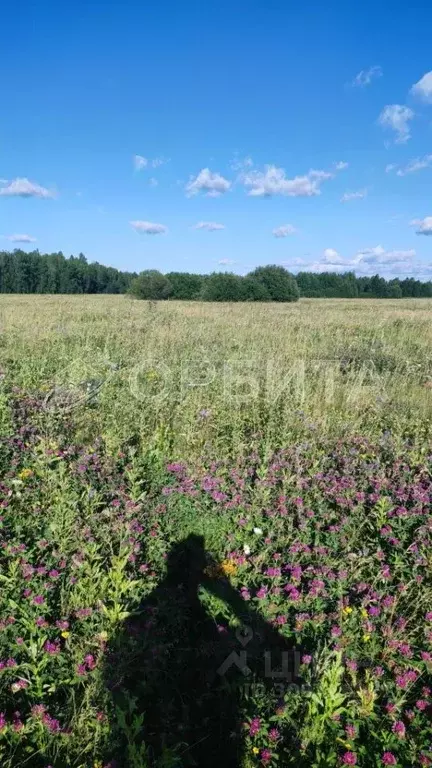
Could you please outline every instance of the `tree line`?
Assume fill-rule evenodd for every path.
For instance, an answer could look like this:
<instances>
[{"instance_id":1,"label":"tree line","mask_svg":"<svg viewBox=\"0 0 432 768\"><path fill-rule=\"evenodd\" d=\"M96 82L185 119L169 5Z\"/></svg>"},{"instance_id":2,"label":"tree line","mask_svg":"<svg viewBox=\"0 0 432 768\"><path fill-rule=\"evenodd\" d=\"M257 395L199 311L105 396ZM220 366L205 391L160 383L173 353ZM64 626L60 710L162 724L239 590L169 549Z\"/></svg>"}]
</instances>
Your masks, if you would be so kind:
<instances>
[{"instance_id":1,"label":"tree line","mask_svg":"<svg viewBox=\"0 0 432 768\"><path fill-rule=\"evenodd\" d=\"M217 272L207 275L179 272L164 274L155 270L147 270L140 273L122 271L95 262L89 263L84 255L65 257L63 253L42 254L38 251L28 252L16 249L12 252L0 251L0 293L91 294L120 294L129 293L138 298L152 300L168 299L236 302L241 301L271 301L288 302L297 301L300 296L314 298L379 298L432 297L432 281L424 282L411 278L386 280L378 275L357 277L354 272L339 274L332 272L318 273L300 272L295 276L283 267L274 265L259 267L245 276L224 272Z\"/></svg>"},{"instance_id":2,"label":"tree line","mask_svg":"<svg viewBox=\"0 0 432 768\"><path fill-rule=\"evenodd\" d=\"M144 271L131 283L130 292L138 298L158 300L164 299L216 301L280 301L284 302L297 301L300 296L312 298L387 298L396 299L408 297L432 297L432 282L422 282L413 278L386 280L378 275L358 277L352 272L340 274L331 272L319 273L300 272L294 277L284 267L272 265L264 267L259 267L244 277L231 273L215 273L208 275L174 272L165 275L155 270Z\"/></svg>"},{"instance_id":3,"label":"tree line","mask_svg":"<svg viewBox=\"0 0 432 768\"><path fill-rule=\"evenodd\" d=\"M0 251L0 293L7 293L78 294L94 294L98 293L115 294L121 294L128 291L133 280L137 277L136 273L123 272L111 267L104 266L96 262L90 264L82 253L77 257L71 256L67 259L62 252L47 254L41 254L37 251L27 252L17 249L12 252Z\"/></svg>"}]
</instances>

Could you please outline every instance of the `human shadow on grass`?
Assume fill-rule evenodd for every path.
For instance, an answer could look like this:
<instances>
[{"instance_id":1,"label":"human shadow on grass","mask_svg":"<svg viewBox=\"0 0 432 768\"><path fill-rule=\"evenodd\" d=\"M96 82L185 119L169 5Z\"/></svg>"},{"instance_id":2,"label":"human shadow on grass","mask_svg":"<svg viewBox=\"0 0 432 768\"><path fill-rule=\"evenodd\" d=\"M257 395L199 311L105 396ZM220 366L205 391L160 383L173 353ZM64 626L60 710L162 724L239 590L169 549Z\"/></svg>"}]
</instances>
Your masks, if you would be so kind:
<instances>
[{"instance_id":1,"label":"human shadow on grass","mask_svg":"<svg viewBox=\"0 0 432 768\"><path fill-rule=\"evenodd\" d=\"M192 535L174 546L168 556L166 577L144 601L137 612L127 620L120 634L113 639L107 658L105 682L111 692L117 716L112 726L113 741L111 754L121 768L134 765L169 768L176 766L206 768L237 768L241 763L243 737L245 733L245 700L254 696L257 683L275 700L282 697L284 688L296 681L300 654L274 628L255 612L223 576L218 565L206 555L203 536ZM225 603L241 622L235 632L218 624L216 619L207 613L200 599L200 587ZM216 616L220 603L215 601Z\"/></svg>"}]
</instances>

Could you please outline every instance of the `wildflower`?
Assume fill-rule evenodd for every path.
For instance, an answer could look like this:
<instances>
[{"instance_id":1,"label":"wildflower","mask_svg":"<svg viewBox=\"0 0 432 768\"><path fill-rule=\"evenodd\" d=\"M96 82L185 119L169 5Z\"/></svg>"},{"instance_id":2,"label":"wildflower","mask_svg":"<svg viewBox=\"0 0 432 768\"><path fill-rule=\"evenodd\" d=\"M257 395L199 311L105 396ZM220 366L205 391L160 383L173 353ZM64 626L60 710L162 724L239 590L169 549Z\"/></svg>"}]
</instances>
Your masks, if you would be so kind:
<instances>
[{"instance_id":1,"label":"wildflower","mask_svg":"<svg viewBox=\"0 0 432 768\"><path fill-rule=\"evenodd\" d=\"M423 711L427 709L428 705L428 702L424 700L421 699L416 701L416 707L419 711Z\"/></svg>"},{"instance_id":2,"label":"wildflower","mask_svg":"<svg viewBox=\"0 0 432 768\"><path fill-rule=\"evenodd\" d=\"M264 765L271 761L272 755L272 754L270 750L268 749L263 749L261 753L261 759Z\"/></svg>"},{"instance_id":3,"label":"wildflower","mask_svg":"<svg viewBox=\"0 0 432 768\"><path fill-rule=\"evenodd\" d=\"M59 629L64 631L69 629L69 622L65 620L60 620L56 621L56 627Z\"/></svg>"},{"instance_id":4,"label":"wildflower","mask_svg":"<svg viewBox=\"0 0 432 768\"><path fill-rule=\"evenodd\" d=\"M253 754L257 755L258 753L259 755L259 749L257 747L253 747L252 750Z\"/></svg>"},{"instance_id":5,"label":"wildflower","mask_svg":"<svg viewBox=\"0 0 432 768\"><path fill-rule=\"evenodd\" d=\"M393 724L392 728L392 732L396 734L401 739L405 737L405 731L406 731L404 723L402 721L398 720Z\"/></svg>"},{"instance_id":6,"label":"wildflower","mask_svg":"<svg viewBox=\"0 0 432 768\"><path fill-rule=\"evenodd\" d=\"M95 669L96 665L96 662L92 654L87 654L84 659L88 669L91 670Z\"/></svg>"},{"instance_id":7,"label":"wildflower","mask_svg":"<svg viewBox=\"0 0 432 768\"><path fill-rule=\"evenodd\" d=\"M381 759L383 764L386 765L394 765L398 764L396 758L392 752L388 751L384 752Z\"/></svg>"},{"instance_id":8,"label":"wildflower","mask_svg":"<svg viewBox=\"0 0 432 768\"><path fill-rule=\"evenodd\" d=\"M343 612L345 615L349 615L353 612L353 608L349 606L345 606L347 607L344 607Z\"/></svg>"},{"instance_id":9,"label":"wildflower","mask_svg":"<svg viewBox=\"0 0 432 768\"><path fill-rule=\"evenodd\" d=\"M60 648L58 642L53 643L50 641L46 641L44 648L45 652L49 654L50 655L56 655L60 652Z\"/></svg>"},{"instance_id":10,"label":"wildflower","mask_svg":"<svg viewBox=\"0 0 432 768\"><path fill-rule=\"evenodd\" d=\"M269 731L269 737L270 741L275 742L280 738L280 733L278 729L274 728Z\"/></svg>"},{"instance_id":11,"label":"wildflower","mask_svg":"<svg viewBox=\"0 0 432 768\"><path fill-rule=\"evenodd\" d=\"M19 679L19 680L12 684L11 687L11 692L16 693L21 690L26 689L29 685L28 681L21 679Z\"/></svg>"},{"instance_id":12,"label":"wildflower","mask_svg":"<svg viewBox=\"0 0 432 768\"><path fill-rule=\"evenodd\" d=\"M61 635L64 639L68 639L70 635L70 632L68 631L63 631L61 634Z\"/></svg>"},{"instance_id":13,"label":"wildflower","mask_svg":"<svg viewBox=\"0 0 432 768\"><path fill-rule=\"evenodd\" d=\"M222 572L225 576L230 576L235 574L237 570L237 566L236 565L232 560L227 559L222 562L220 567Z\"/></svg>"},{"instance_id":14,"label":"wildflower","mask_svg":"<svg viewBox=\"0 0 432 768\"><path fill-rule=\"evenodd\" d=\"M357 763L357 758L356 753L355 753L351 751L346 751L342 757L342 761L344 765L356 765Z\"/></svg>"},{"instance_id":15,"label":"wildflower","mask_svg":"<svg viewBox=\"0 0 432 768\"><path fill-rule=\"evenodd\" d=\"M45 602L45 598L41 595L38 595L33 598L33 603L36 605L41 605Z\"/></svg>"},{"instance_id":16,"label":"wildflower","mask_svg":"<svg viewBox=\"0 0 432 768\"><path fill-rule=\"evenodd\" d=\"M263 533L262 529L258 527L254 527L253 530L253 532L257 535L261 535Z\"/></svg>"},{"instance_id":17,"label":"wildflower","mask_svg":"<svg viewBox=\"0 0 432 768\"><path fill-rule=\"evenodd\" d=\"M33 471L31 469L27 468L25 468L18 473L18 477L22 480L25 480L29 478L33 475Z\"/></svg>"},{"instance_id":18,"label":"wildflower","mask_svg":"<svg viewBox=\"0 0 432 768\"><path fill-rule=\"evenodd\" d=\"M250 724L249 733L252 737L256 735L259 731L261 727L261 722L260 718L253 718Z\"/></svg>"},{"instance_id":19,"label":"wildflower","mask_svg":"<svg viewBox=\"0 0 432 768\"><path fill-rule=\"evenodd\" d=\"M6 715L2 712L0 712L0 732L5 729L7 724L5 716Z\"/></svg>"},{"instance_id":20,"label":"wildflower","mask_svg":"<svg viewBox=\"0 0 432 768\"><path fill-rule=\"evenodd\" d=\"M345 727L345 731L348 737L352 739L354 739L356 736L356 730L355 726L349 724Z\"/></svg>"},{"instance_id":21,"label":"wildflower","mask_svg":"<svg viewBox=\"0 0 432 768\"><path fill-rule=\"evenodd\" d=\"M370 634L365 634L363 637L363 642L368 642L370 640L371 636Z\"/></svg>"},{"instance_id":22,"label":"wildflower","mask_svg":"<svg viewBox=\"0 0 432 768\"><path fill-rule=\"evenodd\" d=\"M304 654L306 655L303 655L301 660L302 664L309 665L312 661L312 656L308 654Z\"/></svg>"}]
</instances>

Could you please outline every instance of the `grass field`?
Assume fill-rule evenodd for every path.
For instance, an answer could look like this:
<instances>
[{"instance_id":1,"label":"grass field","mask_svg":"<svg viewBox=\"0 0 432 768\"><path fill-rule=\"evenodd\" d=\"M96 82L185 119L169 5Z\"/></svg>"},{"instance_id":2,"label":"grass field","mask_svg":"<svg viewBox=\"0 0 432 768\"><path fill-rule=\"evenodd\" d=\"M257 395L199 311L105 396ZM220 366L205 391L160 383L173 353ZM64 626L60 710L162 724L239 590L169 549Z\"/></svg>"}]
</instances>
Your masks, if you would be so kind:
<instances>
[{"instance_id":1,"label":"grass field","mask_svg":"<svg viewBox=\"0 0 432 768\"><path fill-rule=\"evenodd\" d=\"M27 296L0 297L1 434L0 540L0 765L63 768L211 766L410 766L431 765L432 587L431 561L432 300L302 300L297 304L148 303L117 296Z\"/></svg>"}]
</instances>

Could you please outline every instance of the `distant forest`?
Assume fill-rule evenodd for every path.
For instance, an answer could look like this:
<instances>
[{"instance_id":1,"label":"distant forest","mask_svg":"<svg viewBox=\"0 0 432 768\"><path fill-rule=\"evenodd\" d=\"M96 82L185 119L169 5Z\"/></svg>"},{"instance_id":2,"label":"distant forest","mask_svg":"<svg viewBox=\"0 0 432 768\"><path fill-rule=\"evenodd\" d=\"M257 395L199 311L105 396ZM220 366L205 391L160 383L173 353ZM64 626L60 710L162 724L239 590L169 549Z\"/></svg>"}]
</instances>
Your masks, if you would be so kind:
<instances>
[{"instance_id":1,"label":"distant forest","mask_svg":"<svg viewBox=\"0 0 432 768\"><path fill-rule=\"evenodd\" d=\"M432 281L424 282L411 278L386 280L378 275L358 277L352 272L341 274L330 272L320 273L300 272L294 276L281 266L260 267L244 277L230 273L214 273L210 275L200 275L192 273L173 272L165 275L155 270L149 270L139 273L124 272L95 262L90 264L84 255L65 257L62 253L42 254L38 251L28 252L14 249L14 252L0 251L0 293L37 294L121 294L129 292L141 299L160 299L226 301L297 301L299 296L314 298L432 298Z\"/></svg>"}]
</instances>

